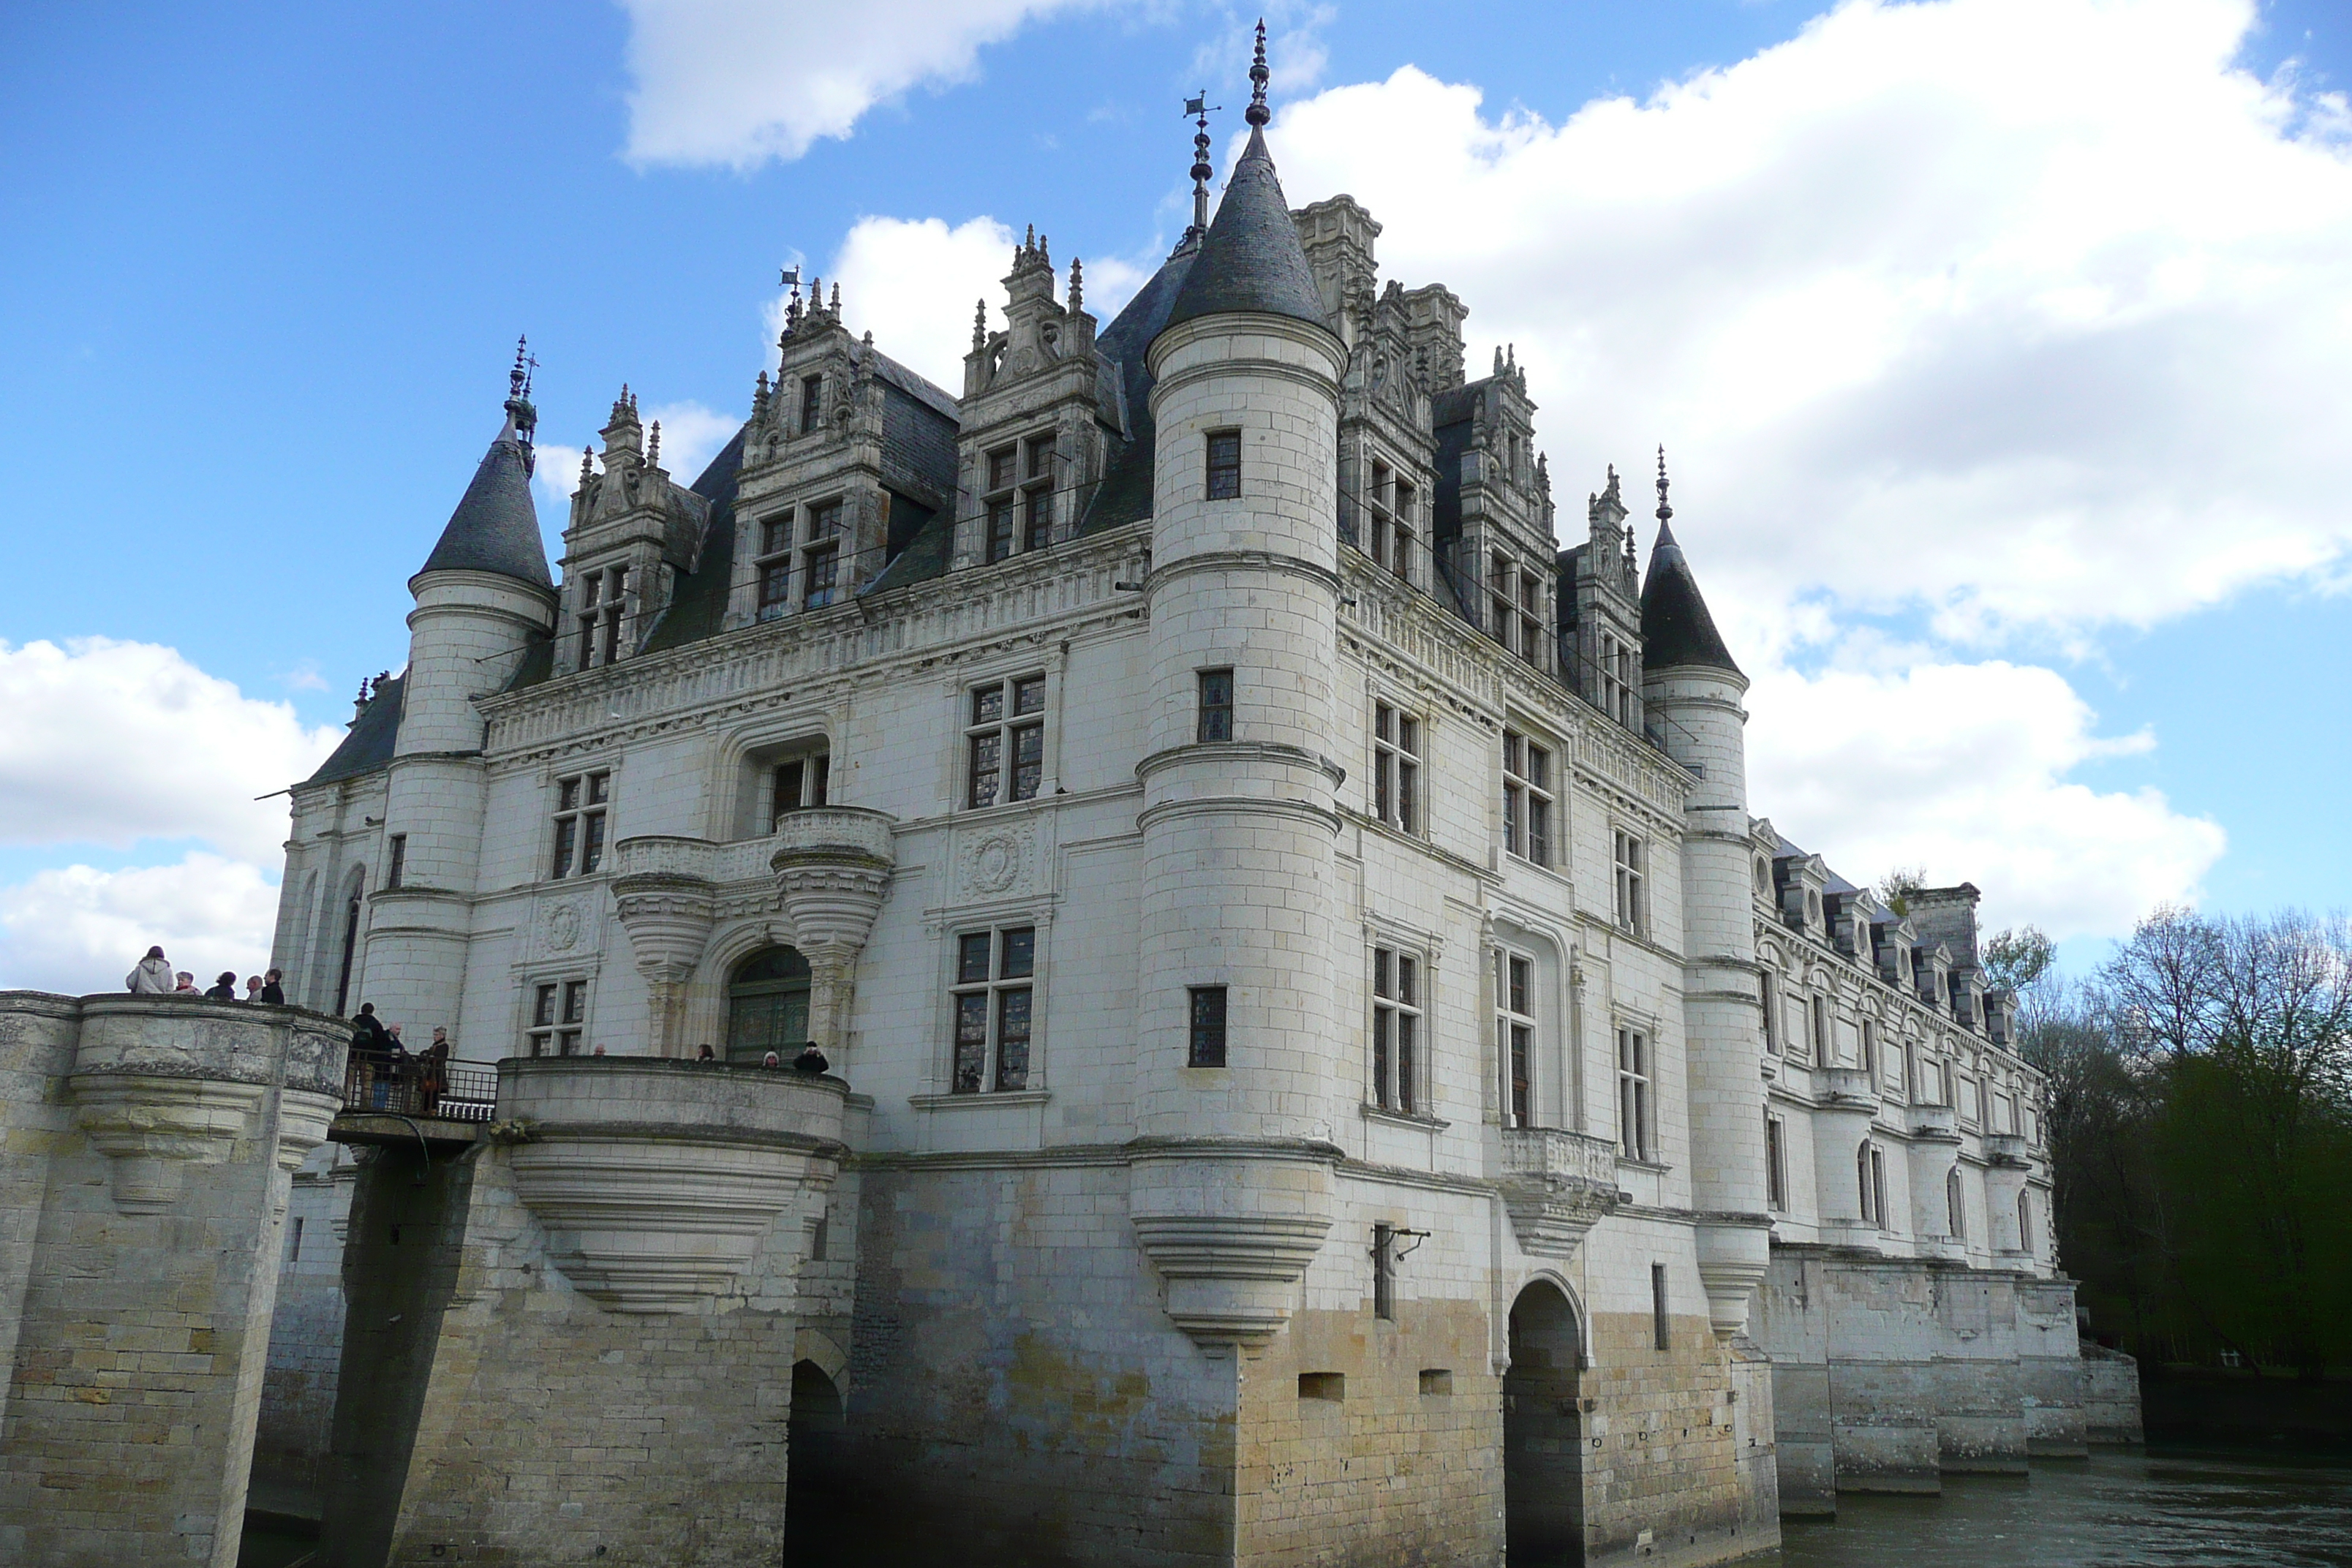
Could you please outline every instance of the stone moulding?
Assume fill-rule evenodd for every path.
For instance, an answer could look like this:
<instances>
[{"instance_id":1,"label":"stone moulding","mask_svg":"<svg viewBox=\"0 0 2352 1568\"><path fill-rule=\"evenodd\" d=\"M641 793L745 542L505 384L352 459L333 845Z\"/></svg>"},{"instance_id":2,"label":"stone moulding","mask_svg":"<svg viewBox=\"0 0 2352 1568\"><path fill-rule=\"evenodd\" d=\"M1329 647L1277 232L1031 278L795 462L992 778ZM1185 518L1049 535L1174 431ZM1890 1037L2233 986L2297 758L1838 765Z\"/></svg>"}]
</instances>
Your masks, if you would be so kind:
<instances>
[{"instance_id":1,"label":"stone moulding","mask_svg":"<svg viewBox=\"0 0 2352 1568\"><path fill-rule=\"evenodd\" d=\"M1560 1129L1506 1129L1502 1135L1502 1176L1499 1184L1507 1213L1521 1247L1530 1254L1569 1262L1591 1226L1619 1205L1615 1146L1608 1141Z\"/></svg>"},{"instance_id":2,"label":"stone moulding","mask_svg":"<svg viewBox=\"0 0 2352 1568\"><path fill-rule=\"evenodd\" d=\"M108 1159L114 1205L124 1215L155 1214L170 1207L179 1194L185 1166L226 1163L239 1141L252 1136L268 1091L261 1086L193 1079L166 1079L128 1074L101 1073L78 1076L72 1080L76 1125Z\"/></svg>"},{"instance_id":3,"label":"stone moulding","mask_svg":"<svg viewBox=\"0 0 2352 1568\"><path fill-rule=\"evenodd\" d=\"M839 1079L644 1058L510 1059L500 1064L499 1119L529 1126L529 1139L503 1148L521 1203L548 1232L553 1261L578 1290L614 1312L651 1314L692 1311L729 1294L781 1217L808 1191L828 1188L847 1152L841 1140L848 1089Z\"/></svg>"},{"instance_id":4,"label":"stone moulding","mask_svg":"<svg viewBox=\"0 0 2352 1568\"><path fill-rule=\"evenodd\" d=\"M1167 1145L1138 1152L1130 1166L1130 1222L1139 1245L1164 1282L1163 1307L1171 1320L1204 1348L1256 1352L1286 1324L1297 1302L1301 1280L1332 1226L1332 1180L1341 1152L1327 1144L1209 1145Z\"/></svg>"},{"instance_id":5,"label":"stone moulding","mask_svg":"<svg viewBox=\"0 0 2352 1568\"><path fill-rule=\"evenodd\" d=\"M1700 1278L1707 1297L1711 1327L1718 1338L1727 1339L1746 1331L1753 1295L1765 1278L1769 1268L1772 1222L1767 1214L1713 1213L1700 1215L1694 1232Z\"/></svg>"}]
</instances>

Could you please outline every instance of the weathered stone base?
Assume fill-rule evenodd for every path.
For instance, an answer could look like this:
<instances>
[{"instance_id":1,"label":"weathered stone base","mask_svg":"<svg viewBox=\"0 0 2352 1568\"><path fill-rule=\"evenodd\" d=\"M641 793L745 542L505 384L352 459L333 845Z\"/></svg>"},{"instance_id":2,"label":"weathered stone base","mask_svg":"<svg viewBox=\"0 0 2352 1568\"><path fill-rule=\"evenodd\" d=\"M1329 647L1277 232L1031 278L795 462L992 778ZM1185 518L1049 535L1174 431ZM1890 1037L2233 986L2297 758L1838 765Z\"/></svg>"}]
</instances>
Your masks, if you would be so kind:
<instances>
[{"instance_id":1,"label":"weathered stone base","mask_svg":"<svg viewBox=\"0 0 2352 1568\"><path fill-rule=\"evenodd\" d=\"M1761 1333L1772 1358L1782 1513L1792 1517L1833 1515L1837 1492L1936 1494L1947 1474L2023 1474L2031 1458L2078 1457L2085 1451L2086 1363L2077 1352L2072 1283L1839 1249L1777 1247L1759 1310ZM2137 1382L2112 1377L2114 1407L2137 1410Z\"/></svg>"}]
</instances>

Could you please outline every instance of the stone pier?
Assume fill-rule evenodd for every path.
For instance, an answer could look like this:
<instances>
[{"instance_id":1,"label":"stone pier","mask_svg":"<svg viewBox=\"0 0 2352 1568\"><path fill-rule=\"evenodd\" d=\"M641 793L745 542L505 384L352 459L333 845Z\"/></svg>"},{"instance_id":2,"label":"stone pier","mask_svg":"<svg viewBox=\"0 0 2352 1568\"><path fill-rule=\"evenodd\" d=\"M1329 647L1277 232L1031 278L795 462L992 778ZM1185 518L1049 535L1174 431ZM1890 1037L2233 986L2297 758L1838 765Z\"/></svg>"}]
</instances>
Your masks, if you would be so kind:
<instances>
[{"instance_id":1,"label":"stone pier","mask_svg":"<svg viewBox=\"0 0 2352 1568\"><path fill-rule=\"evenodd\" d=\"M363 1154L344 1252L346 1324L323 1521L325 1562L348 1564L596 1561L772 1565L782 1547L787 1487L787 1430L799 1337L797 1273L844 1151L845 1083L795 1072L639 1058L572 1058L502 1061L496 1121L464 1156L448 1160L392 1142Z\"/></svg>"},{"instance_id":2,"label":"stone pier","mask_svg":"<svg viewBox=\"0 0 2352 1568\"><path fill-rule=\"evenodd\" d=\"M304 1010L174 997L97 995L81 998L0 992L0 1349L9 1355L5 1410L0 1410L0 1561L69 1568L196 1563L229 1568L236 1563L278 1269L281 1224L292 1170L323 1138L337 1104L348 1026Z\"/></svg>"}]
</instances>

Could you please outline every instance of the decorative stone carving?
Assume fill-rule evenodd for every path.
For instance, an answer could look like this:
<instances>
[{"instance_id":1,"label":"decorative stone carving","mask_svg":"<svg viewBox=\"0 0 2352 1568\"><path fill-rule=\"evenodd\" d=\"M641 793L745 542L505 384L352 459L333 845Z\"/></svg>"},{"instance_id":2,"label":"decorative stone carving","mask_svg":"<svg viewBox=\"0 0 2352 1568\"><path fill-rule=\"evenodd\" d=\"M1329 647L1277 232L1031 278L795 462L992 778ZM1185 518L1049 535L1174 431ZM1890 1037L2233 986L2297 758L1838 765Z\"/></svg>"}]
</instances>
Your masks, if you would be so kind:
<instances>
[{"instance_id":1,"label":"decorative stone carving","mask_svg":"<svg viewBox=\"0 0 2352 1568\"><path fill-rule=\"evenodd\" d=\"M796 945L812 964L810 1038L820 1045L842 1051L856 961L887 896L895 866L894 818L885 813L863 808L826 807L787 814L779 823L771 860L778 894Z\"/></svg>"},{"instance_id":2,"label":"decorative stone carving","mask_svg":"<svg viewBox=\"0 0 2352 1568\"><path fill-rule=\"evenodd\" d=\"M545 947L551 953L565 953L577 947L582 932L582 915L577 903L558 903L547 910L543 924Z\"/></svg>"},{"instance_id":3,"label":"decorative stone carving","mask_svg":"<svg viewBox=\"0 0 2352 1568\"><path fill-rule=\"evenodd\" d=\"M1591 1225L1614 1210L1620 1200L1615 1167L1616 1151L1608 1141L1566 1131L1549 1129L1507 1129L1503 1133L1503 1173L1500 1185L1505 1205L1522 1249L1533 1255L1569 1261Z\"/></svg>"},{"instance_id":4,"label":"decorative stone carving","mask_svg":"<svg viewBox=\"0 0 2352 1568\"><path fill-rule=\"evenodd\" d=\"M1004 827L987 832L966 845L962 857L961 886L968 896L988 897L1005 893L1027 879L1034 848L1034 835L1024 829Z\"/></svg>"},{"instance_id":5,"label":"decorative stone carving","mask_svg":"<svg viewBox=\"0 0 2352 1568\"><path fill-rule=\"evenodd\" d=\"M1132 1167L1130 1221L1139 1244L1163 1280L1163 1308L1171 1319L1203 1347L1231 1347L1254 1353L1285 1326L1297 1303L1300 1282L1332 1226L1332 1172L1339 1152L1327 1144L1241 1146L1205 1143L1171 1146L1138 1156Z\"/></svg>"},{"instance_id":6,"label":"decorative stone carving","mask_svg":"<svg viewBox=\"0 0 2352 1568\"><path fill-rule=\"evenodd\" d=\"M260 1085L102 1073L78 1077L73 1081L76 1124L110 1160L110 1175L116 1209L126 1215L155 1213L170 1207L179 1194L184 1166L225 1163L235 1143L248 1133L268 1093Z\"/></svg>"},{"instance_id":7,"label":"decorative stone carving","mask_svg":"<svg viewBox=\"0 0 2352 1568\"><path fill-rule=\"evenodd\" d=\"M553 1260L576 1289L616 1313L676 1313L728 1294L775 1222L809 1188L828 1188L846 1151L840 1142L847 1086L835 1078L637 1058L509 1058L500 1064L500 1108L529 1137L503 1146L521 1202L548 1231Z\"/></svg>"}]
</instances>

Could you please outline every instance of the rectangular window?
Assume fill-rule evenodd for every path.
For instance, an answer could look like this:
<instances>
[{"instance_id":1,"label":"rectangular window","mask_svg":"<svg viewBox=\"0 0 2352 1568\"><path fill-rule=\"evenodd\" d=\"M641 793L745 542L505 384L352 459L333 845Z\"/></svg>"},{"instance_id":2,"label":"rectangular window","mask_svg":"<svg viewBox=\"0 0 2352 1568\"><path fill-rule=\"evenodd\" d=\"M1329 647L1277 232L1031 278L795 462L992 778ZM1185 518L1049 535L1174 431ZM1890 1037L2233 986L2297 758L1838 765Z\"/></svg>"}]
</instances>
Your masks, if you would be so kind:
<instances>
[{"instance_id":1,"label":"rectangular window","mask_svg":"<svg viewBox=\"0 0 2352 1568\"><path fill-rule=\"evenodd\" d=\"M1532 1071L1537 1018L1533 1011L1533 963L1526 955L1497 949L1495 959L1497 1055L1507 1074L1506 1110L1508 1127L1532 1126Z\"/></svg>"},{"instance_id":2,"label":"rectangular window","mask_svg":"<svg viewBox=\"0 0 2352 1568\"><path fill-rule=\"evenodd\" d=\"M293 1218L291 1226L289 1263L299 1263L301 1248L305 1223L303 1216L297 1215Z\"/></svg>"},{"instance_id":3,"label":"rectangular window","mask_svg":"<svg viewBox=\"0 0 2352 1568\"><path fill-rule=\"evenodd\" d=\"M1213 500L1238 498L1241 493L1241 437L1238 431L1210 432L1206 438L1206 497Z\"/></svg>"},{"instance_id":4,"label":"rectangular window","mask_svg":"<svg viewBox=\"0 0 2352 1568\"><path fill-rule=\"evenodd\" d=\"M1777 1212L1785 1211L1788 1205L1786 1171L1785 1130L1782 1119L1768 1114L1765 1120L1768 1208Z\"/></svg>"},{"instance_id":5,"label":"rectangular window","mask_svg":"<svg viewBox=\"0 0 2352 1568\"><path fill-rule=\"evenodd\" d=\"M1655 1158L1652 1098L1652 1078L1648 1038L1643 1031L1621 1027L1617 1033L1621 1149L1626 1158L1645 1162Z\"/></svg>"},{"instance_id":6,"label":"rectangular window","mask_svg":"<svg viewBox=\"0 0 2352 1568\"><path fill-rule=\"evenodd\" d=\"M1050 488L1041 487L1030 489L1025 496L1023 550L1034 551L1045 548L1051 540L1053 515L1053 494Z\"/></svg>"},{"instance_id":7,"label":"rectangular window","mask_svg":"<svg viewBox=\"0 0 2352 1568\"><path fill-rule=\"evenodd\" d=\"M1613 833L1614 907L1616 921L1622 929L1637 934L1647 931L1646 845L1641 837L1619 829Z\"/></svg>"},{"instance_id":8,"label":"rectangular window","mask_svg":"<svg viewBox=\"0 0 2352 1568\"><path fill-rule=\"evenodd\" d=\"M1776 974L1769 969L1759 973L1759 995L1762 1011L1764 1046L1769 1054L1778 1055L1782 1053L1779 987Z\"/></svg>"},{"instance_id":9,"label":"rectangular window","mask_svg":"<svg viewBox=\"0 0 2352 1568\"><path fill-rule=\"evenodd\" d=\"M1227 742L1233 740L1234 695L1234 672L1230 668L1202 670L1198 674L1198 708L1197 738L1200 742Z\"/></svg>"},{"instance_id":10,"label":"rectangular window","mask_svg":"<svg viewBox=\"0 0 2352 1568\"><path fill-rule=\"evenodd\" d=\"M1390 1225L1380 1223L1373 1226L1373 1310L1376 1318L1385 1321L1393 1321L1395 1316L1394 1291L1394 1229Z\"/></svg>"},{"instance_id":11,"label":"rectangular window","mask_svg":"<svg viewBox=\"0 0 2352 1568\"><path fill-rule=\"evenodd\" d=\"M1633 721L1631 647L1612 633L1603 632L1599 635L1599 660L1594 696L1602 711L1622 725L1631 729Z\"/></svg>"},{"instance_id":12,"label":"rectangular window","mask_svg":"<svg viewBox=\"0 0 2352 1568\"><path fill-rule=\"evenodd\" d=\"M583 579L579 604L577 664L582 669L615 661L621 647L621 625L626 612L627 567L612 567L587 573Z\"/></svg>"},{"instance_id":13,"label":"rectangular window","mask_svg":"<svg viewBox=\"0 0 2352 1568\"><path fill-rule=\"evenodd\" d=\"M1874 1028L1872 1021L1864 1020L1860 1023L1861 1066L1875 1084L1877 1078L1879 1063Z\"/></svg>"},{"instance_id":14,"label":"rectangular window","mask_svg":"<svg viewBox=\"0 0 2352 1568\"><path fill-rule=\"evenodd\" d=\"M605 842L610 773L602 771L557 780L558 799L554 823L554 853L551 875L555 879L592 874L600 868Z\"/></svg>"},{"instance_id":15,"label":"rectangular window","mask_svg":"<svg viewBox=\"0 0 2352 1568\"><path fill-rule=\"evenodd\" d=\"M395 834L389 837L389 856L385 884L387 889L400 889L404 884L407 838L406 834Z\"/></svg>"},{"instance_id":16,"label":"rectangular window","mask_svg":"<svg viewBox=\"0 0 2352 1568\"><path fill-rule=\"evenodd\" d=\"M1028 1088L1034 1008L1035 929L1031 925L961 933L957 938L955 982L950 990L953 1022L951 1090L959 1094L1019 1091Z\"/></svg>"},{"instance_id":17,"label":"rectangular window","mask_svg":"<svg viewBox=\"0 0 2352 1568\"><path fill-rule=\"evenodd\" d=\"M1503 738L1503 796L1505 850L1538 865L1551 865L1551 827L1553 805L1552 754L1549 748L1518 732L1506 729Z\"/></svg>"},{"instance_id":18,"label":"rectangular window","mask_svg":"<svg viewBox=\"0 0 2352 1568\"><path fill-rule=\"evenodd\" d=\"M1857 1150L1858 1196L1862 1221L1884 1230L1889 1228L1886 1219L1884 1152L1874 1143L1865 1141Z\"/></svg>"},{"instance_id":19,"label":"rectangular window","mask_svg":"<svg viewBox=\"0 0 2352 1568\"><path fill-rule=\"evenodd\" d=\"M1421 832L1420 773L1422 749L1420 719L1383 702L1376 702L1373 731L1373 812L1381 820L1407 834Z\"/></svg>"},{"instance_id":20,"label":"rectangular window","mask_svg":"<svg viewBox=\"0 0 2352 1568\"><path fill-rule=\"evenodd\" d=\"M826 805L829 779L829 753L818 752L812 755L794 758L778 764L772 773L772 827L789 813Z\"/></svg>"},{"instance_id":21,"label":"rectangular window","mask_svg":"<svg viewBox=\"0 0 2352 1568\"><path fill-rule=\"evenodd\" d=\"M1829 1040L1829 1017L1826 999L1818 994L1808 998L1813 1060L1823 1066L1832 1065Z\"/></svg>"},{"instance_id":22,"label":"rectangular window","mask_svg":"<svg viewBox=\"0 0 2352 1568\"><path fill-rule=\"evenodd\" d=\"M763 614L778 611L789 603L792 575L793 513L788 511L761 522L756 563L757 609Z\"/></svg>"},{"instance_id":23,"label":"rectangular window","mask_svg":"<svg viewBox=\"0 0 2352 1568\"><path fill-rule=\"evenodd\" d=\"M788 603L790 595L791 563L789 558L759 563L757 578L758 609L763 612L772 611Z\"/></svg>"},{"instance_id":24,"label":"rectangular window","mask_svg":"<svg viewBox=\"0 0 2352 1568\"><path fill-rule=\"evenodd\" d=\"M839 576L841 550L840 539L844 531L844 504L837 499L810 509L802 576L803 608L814 610L836 603L840 590Z\"/></svg>"},{"instance_id":25,"label":"rectangular window","mask_svg":"<svg viewBox=\"0 0 2352 1568\"><path fill-rule=\"evenodd\" d=\"M1418 1092L1423 1020L1419 984L1421 963L1416 955L1378 945L1373 950L1372 1074L1375 1103L1381 1108L1413 1114L1421 1101Z\"/></svg>"},{"instance_id":26,"label":"rectangular window","mask_svg":"<svg viewBox=\"0 0 2352 1568\"><path fill-rule=\"evenodd\" d=\"M1975 1120L1980 1129L1988 1132L1994 1131L1991 1120L1990 1105L1990 1087L1988 1079L1980 1077L1975 1080L1974 1090Z\"/></svg>"},{"instance_id":27,"label":"rectangular window","mask_svg":"<svg viewBox=\"0 0 2352 1568\"><path fill-rule=\"evenodd\" d=\"M1666 1267L1662 1264L1652 1264L1651 1270L1653 1292L1654 1345L1658 1352L1665 1352L1671 1350L1671 1322L1669 1311Z\"/></svg>"},{"instance_id":28,"label":"rectangular window","mask_svg":"<svg viewBox=\"0 0 2352 1568\"><path fill-rule=\"evenodd\" d=\"M1190 1031L1187 1066L1194 1068L1222 1068L1227 1066L1227 988L1220 985L1189 988Z\"/></svg>"},{"instance_id":29,"label":"rectangular window","mask_svg":"<svg viewBox=\"0 0 2352 1568\"><path fill-rule=\"evenodd\" d=\"M1967 1237L1966 1207L1964 1191L1959 1169L1957 1165L1947 1174L1948 1233L1952 1239L1964 1241Z\"/></svg>"},{"instance_id":30,"label":"rectangular window","mask_svg":"<svg viewBox=\"0 0 2352 1568\"><path fill-rule=\"evenodd\" d=\"M804 434L812 433L819 427L822 420L822 376L812 375L803 379L800 420L800 432Z\"/></svg>"},{"instance_id":31,"label":"rectangular window","mask_svg":"<svg viewBox=\"0 0 2352 1568\"><path fill-rule=\"evenodd\" d=\"M1414 534L1413 500L1415 493L1413 486L1395 478L1389 465L1376 460L1370 465L1370 477L1365 488L1366 548L1375 563L1392 572L1402 582L1412 582L1412 560Z\"/></svg>"},{"instance_id":32,"label":"rectangular window","mask_svg":"<svg viewBox=\"0 0 2352 1568\"><path fill-rule=\"evenodd\" d=\"M534 990L530 1024L527 1033L527 1051L531 1057L580 1055L583 1032L588 983L583 979L539 984Z\"/></svg>"},{"instance_id":33,"label":"rectangular window","mask_svg":"<svg viewBox=\"0 0 2352 1568\"><path fill-rule=\"evenodd\" d=\"M1044 738L1045 676L1039 675L990 683L971 690L967 733L967 805L974 809L1035 798L1041 786Z\"/></svg>"},{"instance_id":34,"label":"rectangular window","mask_svg":"<svg viewBox=\"0 0 2352 1568\"><path fill-rule=\"evenodd\" d=\"M988 480L987 489L992 492L1008 489L1012 486L1016 476L1017 447L1009 446L991 452L987 456Z\"/></svg>"}]
</instances>

